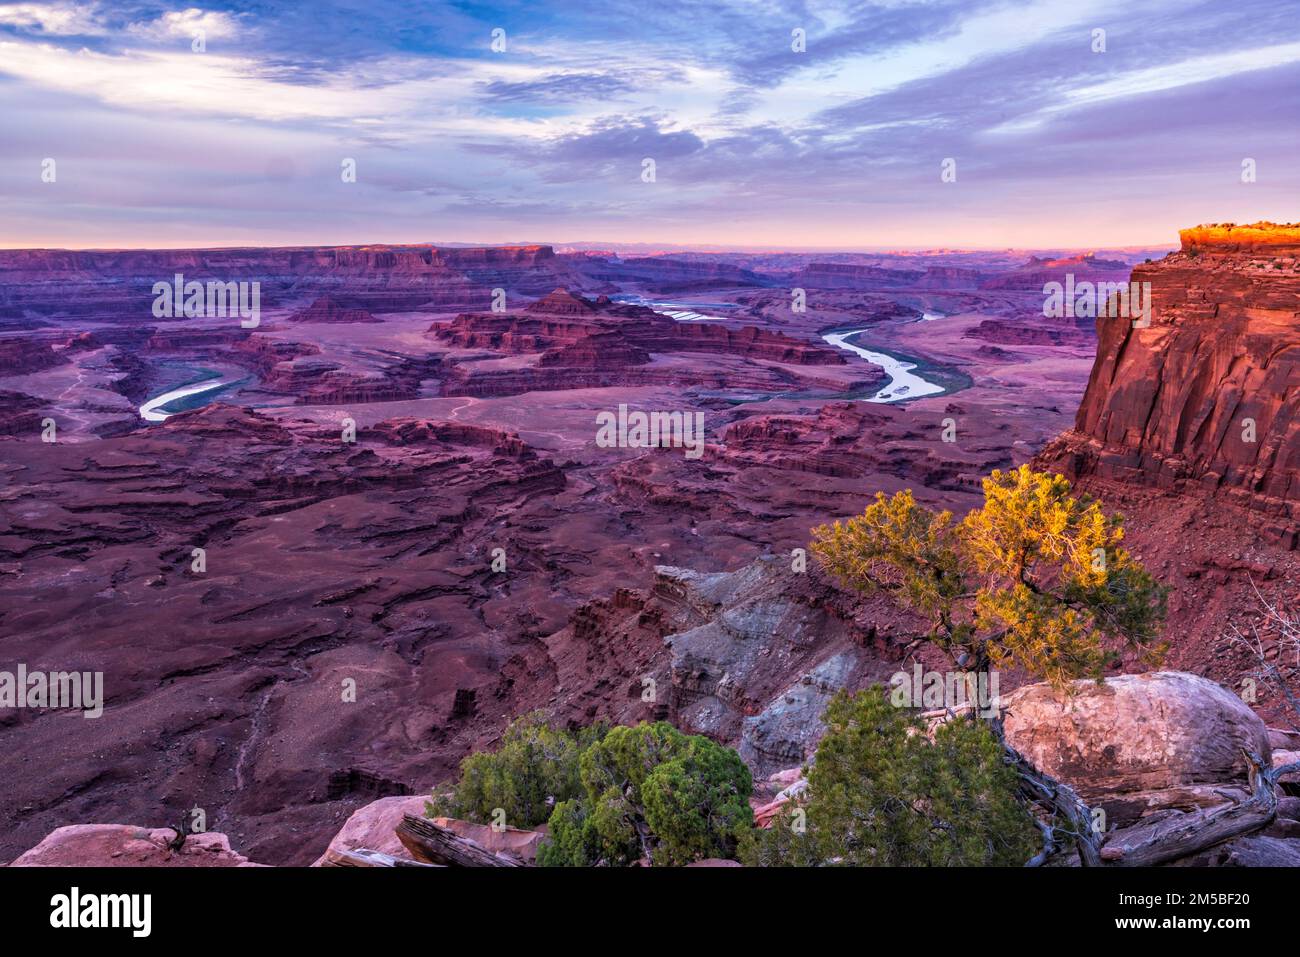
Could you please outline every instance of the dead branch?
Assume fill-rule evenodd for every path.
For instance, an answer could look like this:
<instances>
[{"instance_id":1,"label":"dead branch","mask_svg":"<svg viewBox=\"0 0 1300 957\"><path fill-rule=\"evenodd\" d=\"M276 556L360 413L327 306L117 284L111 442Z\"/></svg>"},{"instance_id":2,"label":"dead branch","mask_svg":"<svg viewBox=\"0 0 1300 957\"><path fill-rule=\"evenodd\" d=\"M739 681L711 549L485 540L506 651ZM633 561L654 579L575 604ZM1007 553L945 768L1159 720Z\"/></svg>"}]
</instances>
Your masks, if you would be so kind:
<instances>
[{"instance_id":1,"label":"dead branch","mask_svg":"<svg viewBox=\"0 0 1300 957\"><path fill-rule=\"evenodd\" d=\"M1124 830L1122 838L1115 834L1107 846L1108 856L1117 867L1152 866L1184 858L1220 843L1264 827L1273 821L1277 812L1276 783L1281 775L1300 768L1300 763L1270 769L1265 766L1261 757L1253 752L1243 751L1250 764L1251 797L1245 801L1185 814L1173 814Z\"/></svg>"},{"instance_id":2,"label":"dead branch","mask_svg":"<svg viewBox=\"0 0 1300 957\"><path fill-rule=\"evenodd\" d=\"M442 866L425 862L399 858L379 851L366 848L342 849L327 849L321 864L324 867L433 867Z\"/></svg>"},{"instance_id":3,"label":"dead branch","mask_svg":"<svg viewBox=\"0 0 1300 957\"><path fill-rule=\"evenodd\" d=\"M406 814L396 830L397 838L416 860L434 864L467 867L522 867L526 865L516 859L493 853L472 840L462 837L428 819Z\"/></svg>"},{"instance_id":4,"label":"dead branch","mask_svg":"<svg viewBox=\"0 0 1300 957\"><path fill-rule=\"evenodd\" d=\"M1090 808L1086 805L1072 787L1040 771L1007 742L1002 725L1003 720L999 717L988 722L1019 777L1019 790L1024 800L1045 808L1049 812L1052 821L1063 819L1069 827L1059 828L1052 823L1037 821L1044 838L1044 848L1027 862L1025 866L1041 866L1064 844L1058 840L1058 834L1073 841L1081 866L1098 867L1103 864L1096 835L1092 828L1092 816Z\"/></svg>"}]
</instances>

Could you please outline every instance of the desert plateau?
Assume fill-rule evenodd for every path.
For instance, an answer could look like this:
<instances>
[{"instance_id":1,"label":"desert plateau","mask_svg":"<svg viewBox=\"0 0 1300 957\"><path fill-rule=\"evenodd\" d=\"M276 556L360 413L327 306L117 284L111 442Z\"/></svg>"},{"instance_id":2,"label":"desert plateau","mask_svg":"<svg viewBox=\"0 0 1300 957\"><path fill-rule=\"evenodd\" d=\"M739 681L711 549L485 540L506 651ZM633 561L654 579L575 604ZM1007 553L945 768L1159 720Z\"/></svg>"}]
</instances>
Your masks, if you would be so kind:
<instances>
[{"instance_id":1,"label":"desert plateau","mask_svg":"<svg viewBox=\"0 0 1300 957\"><path fill-rule=\"evenodd\" d=\"M0 12L0 690L0 919L60 937L193 939L193 899L222 938L373 947L378 925L434 934L501 923L487 902L511 899L517 934L560 907L617 922L632 882L665 870L656 917L675 921L686 868L743 869L708 879L712 908L750 879L770 898L832 900L835 875L859 868L869 900L913 939L987 883L988 916L1011 944L1064 929L1083 935L1169 930L1233 935L1285 923L1286 869L1300 867L1300 229L1296 209L1300 22L1290 4L1065 3L1060 0L535 5L34 0Z\"/></svg>"}]
</instances>

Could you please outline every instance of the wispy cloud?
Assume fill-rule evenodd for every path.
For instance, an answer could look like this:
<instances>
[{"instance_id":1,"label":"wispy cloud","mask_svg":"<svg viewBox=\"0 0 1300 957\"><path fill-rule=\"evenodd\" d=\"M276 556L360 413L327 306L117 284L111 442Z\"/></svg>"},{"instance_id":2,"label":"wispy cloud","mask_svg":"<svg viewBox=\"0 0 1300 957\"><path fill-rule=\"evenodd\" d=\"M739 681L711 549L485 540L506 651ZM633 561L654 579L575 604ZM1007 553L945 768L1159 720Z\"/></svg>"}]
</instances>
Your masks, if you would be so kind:
<instances>
[{"instance_id":1,"label":"wispy cloud","mask_svg":"<svg viewBox=\"0 0 1300 957\"><path fill-rule=\"evenodd\" d=\"M235 238L307 242L360 238L420 241L435 232L477 242L520 237L877 244L986 242L995 235L1034 233L1043 243L1157 240L1188 221L1275 215L1300 184L1295 81L1300 70L1300 24L1284 4L1156 1L1136 9L1126 0L880 0L730 2L581 0L562 5L405 4L380 0L182 4L114 2L0 4L0 111L24 121L0 145L0 199L12 211L0 240L6 245L114 234L122 245L176 236L188 244ZM35 190L33 155L67 158L57 186ZM1227 143L1267 173L1244 191ZM342 157L357 159L360 176L348 189L336 181ZM938 163L955 157L959 182L941 184ZM646 156L659 165L653 185L638 176ZM1105 53L1091 49L1096 28L1108 34ZM806 51L791 49L794 29L804 30ZM494 29L505 30L505 50L491 48Z\"/></svg>"}]
</instances>

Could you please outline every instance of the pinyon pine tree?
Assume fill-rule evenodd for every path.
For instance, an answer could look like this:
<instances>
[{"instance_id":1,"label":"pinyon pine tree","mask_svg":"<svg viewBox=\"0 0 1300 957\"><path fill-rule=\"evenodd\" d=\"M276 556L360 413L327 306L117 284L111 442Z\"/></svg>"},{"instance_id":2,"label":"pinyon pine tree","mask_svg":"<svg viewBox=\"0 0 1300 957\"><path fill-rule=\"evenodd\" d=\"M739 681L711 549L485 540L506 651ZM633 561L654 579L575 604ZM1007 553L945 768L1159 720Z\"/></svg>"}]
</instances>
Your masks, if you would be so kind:
<instances>
[{"instance_id":1,"label":"pinyon pine tree","mask_svg":"<svg viewBox=\"0 0 1300 957\"><path fill-rule=\"evenodd\" d=\"M931 622L930 639L949 652L958 668L975 672L1012 662L1059 687L1078 677L1100 678L1122 647L1134 648L1146 663L1157 664L1166 650L1158 638L1165 611L1165 590L1123 547L1122 517L1105 514L1097 502L1074 497L1067 479L1021 467L1010 472L995 471L983 481L985 503L957 522L950 511L936 512L917 504L909 490L887 498L882 492L861 515L814 528L811 549L832 575L847 587L866 593L884 591Z\"/></svg>"},{"instance_id":2,"label":"pinyon pine tree","mask_svg":"<svg viewBox=\"0 0 1300 957\"><path fill-rule=\"evenodd\" d=\"M426 806L426 814L461 818L479 823L493 823L503 811L507 826L530 828L546 822L556 805L580 794L579 761L584 747L604 733L605 727L599 725L573 732L552 727L544 712L536 711L517 718L506 730L497 751L473 753L462 761L459 781L449 795L438 796Z\"/></svg>"},{"instance_id":3,"label":"pinyon pine tree","mask_svg":"<svg viewBox=\"0 0 1300 957\"><path fill-rule=\"evenodd\" d=\"M751 773L735 751L701 736L687 735L665 722L615 727L582 753L580 775L584 796L558 805L548 822L549 840L539 848L538 863L544 866L628 865L645 856L654 866L681 865L704 857L731 857L741 836L752 826L752 811L748 802L752 787Z\"/></svg>"}]
</instances>

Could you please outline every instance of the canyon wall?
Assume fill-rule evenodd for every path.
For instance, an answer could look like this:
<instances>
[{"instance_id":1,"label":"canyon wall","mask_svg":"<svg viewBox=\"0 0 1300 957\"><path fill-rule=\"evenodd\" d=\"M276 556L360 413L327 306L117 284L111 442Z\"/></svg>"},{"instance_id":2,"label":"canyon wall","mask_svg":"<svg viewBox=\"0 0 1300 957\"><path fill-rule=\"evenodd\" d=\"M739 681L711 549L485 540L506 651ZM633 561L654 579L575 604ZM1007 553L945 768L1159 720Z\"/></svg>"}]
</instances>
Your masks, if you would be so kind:
<instances>
[{"instance_id":1,"label":"canyon wall","mask_svg":"<svg viewBox=\"0 0 1300 957\"><path fill-rule=\"evenodd\" d=\"M583 281L568 262L557 257L549 245L528 245L479 248L377 245L373 246L136 250L0 250L0 319L21 327L45 317L78 317L135 323L151 316L154 282L169 282L178 273L193 281L259 281L263 308L290 302L306 302L328 293L345 292L347 307L387 311L442 308L486 307L495 288L505 288L512 294L538 296L564 283Z\"/></svg>"},{"instance_id":2,"label":"canyon wall","mask_svg":"<svg viewBox=\"0 0 1300 957\"><path fill-rule=\"evenodd\" d=\"M1075 477L1096 477L1179 491L1202 490L1269 516L1264 524L1269 536L1295 547L1300 518L1300 340L1300 226L1259 224L1250 227L1204 226L1181 232L1182 248L1159 261L1135 266L1132 281L1151 284L1152 318L1147 328L1123 317L1097 319L1098 355L1074 428L1046 450L1042 458Z\"/></svg>"}]
</instances>

